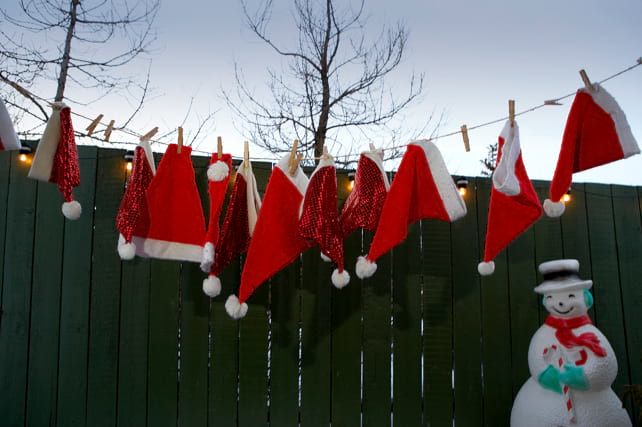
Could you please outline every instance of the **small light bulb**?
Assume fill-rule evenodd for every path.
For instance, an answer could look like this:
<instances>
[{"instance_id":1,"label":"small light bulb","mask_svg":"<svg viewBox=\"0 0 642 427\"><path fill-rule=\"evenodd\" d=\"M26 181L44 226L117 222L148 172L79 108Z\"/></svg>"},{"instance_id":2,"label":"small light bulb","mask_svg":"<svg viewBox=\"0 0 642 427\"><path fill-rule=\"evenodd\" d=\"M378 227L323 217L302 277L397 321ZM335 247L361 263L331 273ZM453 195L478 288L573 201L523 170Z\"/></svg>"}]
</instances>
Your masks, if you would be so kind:
<instances>
[{"instance_id":1,"label":"small light bulb","mask_svg":"<svg viewBox=\"0 0 642 427\"><path fill-rule=\"evenodd\" d=\"M22 162L26 162L27 160L27 155L23 153L19 155L19 160Z\"/></svg>"},{"instance_id":2,"label":"small light bulb","mask_svg":"<svg viewBox=\"0 0 642 427\"><path fill-rule=\"evenodd\" d=\"M353 190L354 186L354 180L349 180L348 183L348 190L351 191Z\"/></svg>"},{"instance_id":3,"label":"small light bulb","mask_svg":"<svg viewBox=\"0 0 642 427\"><path fill-rule=\"evenodd\" d=\"M467 189L464 187L462 187L458 189L460 195L463 197L467 194Z\"/></svg>"},{"instance_id":4,"label":"small light bulb","mask_svg":"<svg viewBox=\"0 0 642 427\"><path fill-rule=\"evenodd\" d=\"M561 200L563 203L567 203L571 201L571 195L567 193L563 195Z\"/></svg>"},{"instance_id":5,"label":"small light bulb","mask_svg":"<svg viewBox=\"0 0 642 427\"><path fill-rule=\"evenodd\" d=\"M127 162L126 165L126 169L127 171L131 171L132 169L132 162Z\"/></svg>"}]
</instances>

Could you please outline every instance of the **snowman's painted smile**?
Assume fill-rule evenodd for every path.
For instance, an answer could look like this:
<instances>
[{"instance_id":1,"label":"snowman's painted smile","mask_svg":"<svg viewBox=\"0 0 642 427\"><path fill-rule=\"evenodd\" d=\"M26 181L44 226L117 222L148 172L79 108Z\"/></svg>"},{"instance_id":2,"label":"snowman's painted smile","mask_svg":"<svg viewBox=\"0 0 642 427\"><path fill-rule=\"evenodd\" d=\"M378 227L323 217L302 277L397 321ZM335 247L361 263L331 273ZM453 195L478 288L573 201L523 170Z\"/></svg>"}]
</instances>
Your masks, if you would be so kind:
<instances>
[{"instance_id":1,"label":"snowman's painted smile","mask_svg":"<svg viewBox=\"0 0 642 427\"><path fill-rule=\"evenodd\" d=\"M559 314L564 314L562 315L568 314L575 308L573 307L570 308L566 311L561 311L553 307L552 308L553 310Z\"/></svg>"}]
</instances>

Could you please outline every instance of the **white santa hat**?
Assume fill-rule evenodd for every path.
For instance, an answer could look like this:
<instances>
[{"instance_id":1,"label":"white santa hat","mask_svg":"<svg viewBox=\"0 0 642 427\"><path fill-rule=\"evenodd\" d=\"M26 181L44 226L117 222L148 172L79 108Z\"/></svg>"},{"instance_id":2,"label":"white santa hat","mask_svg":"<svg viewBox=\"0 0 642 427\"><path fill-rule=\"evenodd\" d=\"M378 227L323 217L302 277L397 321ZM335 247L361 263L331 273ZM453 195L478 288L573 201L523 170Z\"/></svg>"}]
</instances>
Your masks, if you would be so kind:
<instances>
[{"instance_id":1,"label":"white santa hat","mask_svg":"<svg viewBox=\"0 0 642 427\"><path fill-rule=\"evenodd\" d=\"M148 206L150 219L149 233L145 237L143 250L146 256L154 258L196 262L201 262L202 243L205 232L205 222L199 193L194 179L195 175L191 159L191 147L183 145L180 154L177 150L177 144L170 144L162 158L157 171L146 192L146 198Z\"/></svg>"},{"instance_id":2,"label":"white santa hat","mask_svg":"<svg viewBox=\"0 0 642 427\"><path fill-rule=\"evenodd\" d=\"M355 272L360 279L372 276L376 270L376 260L406 238L408 226L418 220L432 218L452 222L464 216L467 211L465 203L458 191L438 149L431 141L423 140L409 144L388 192L374 237L367 256L358 258Z\"/></svg>"},{"instance_id":3,"label":"white santa hat","mask_svg":"<svg viewBox=\"0 0 642 427\"><path fill-rule=\"evenodd\" d=\"M65 200L62 206L62 212L65 217L72 220L78 219L81 214L81 205L73 199L72 189L80 184L80 176L79 163L74 131L71 119L71 109L62 102L52 104L52 112L36 150L28 176L33 179L49 182L56 183Z\"/></svg>"},{"instance_id":4,"label":"white santa hat","mask_svg":"<svg viewBox=\"0 0 642 427\"><path fill-rule=\"evenodd\" d=\"M220 229L219 224L220 214L227 190L230 174L232 167L232 158L230 154L221 154L220 159L218 153L213 153L207 170L208 184L208 191L210 202L210 207L208 228L205 237L200 267L203 272L209 272L214 262L216 241L218 241Z\"/></svg>"},{"instance_id":5,"label":"white santa hat","mask_svg":"<svg viewBox=\"0 0 642 427\"><path fill-rule=\"evenodd\" d=\"M18 150L22 147L14 128L13 124L3 100L0 98L0 151L5 150Z\"/></svg>"},{"instance_id":6,"label":"white santa hat","mask_svg":"<svg viewBox=\"0 0 642 427\"><path fill-rule=\"evenodd\" d=\"M331 277L332 284L339 289L344 287L349 283L350 277L348 273L344 268L343 238L337 213L337 190L336 169L332 156L326 154L319 162L309 181L304 200L299 226L299 235L310 241L315 242L320 248L321 252L337 265Z\"/></svg>"},{"instance_id":7,"label":"white santa hat","mask_svg":"<svg viewBox=\"0 0 642 427\"><path fill-rule=\"evenodd\" d=\"M298 165L293 175L289 175L289 155L281 159L274 168L268 182L253 234L251 239L241 277L241 282L239 288L239 296L230 295L225 305L226 310L231 317L237 319L244 317L248 308L246 301L258 287L273 275L292 262L305 250L312 245L298 234L298 226L301 208L308 183L308 179Z\"/></svg>"},{"instance_id":8,"label":"white santa hat","mask_svg":"<svg viewBox=\"0 0 642 427\"><path fill-rule=\"evenodd\" d=\"M216 246L216 257L209 272L209 276L203 282L203 292L210 297L216 297L221 291L221 283L219 277L222 272L234 258L247 251L251 237L255 227L261 204L255 177L253 173L250 160L241 162L238 168L232 192Z\"/></svg>"},{"instance_id":9,"label":"white santa hat","mask_svg":"<svg viewBox=\"0 0 642 427\"><path fill-rule=\"evenodd\" d=\"M519 130L516 122L507 121L499 137L499 148L498 163L492 178L493 183L488 214L487 228L484 252L484 260L478 266L478 270L481 275L489 275L493 273L495 267L493 259L516 238L542 216L542 209L538 197L528 176L523 163L519 137Z\"/></svg>"},{"instance_id":10,"label":"white santa hat","mask_svg":"<svg viewBox=\"0 0 642 427\"><path fill-rule=\"evenodd\" d=\"M571 107L564 132L559 156L555 172L550 185L549 198L544 201L544 210L549 217L559 217L564 211L564 205L560 200L570 187L573 173L582 171L632 156L641 152L633 136L625 115L613 97L597 83L593 83L594 90L583 88L578 91Z\"/></svg>"},{"instance_id":11,"label":"white santa hat","mask_svg":"<svg viewBox=\"0 0 642 427\"><path fill-rule=\"evenodd\" d=\"M148 140L142 140L135 150L132 170L116 218L116 227L119 232L119 236L117 250L122 260L131 260L136 255L145 257L144 242L149 230L149 215L146 197L146 192L155 174L156 170L152 151Z\"/></svg>"}]
</instances>

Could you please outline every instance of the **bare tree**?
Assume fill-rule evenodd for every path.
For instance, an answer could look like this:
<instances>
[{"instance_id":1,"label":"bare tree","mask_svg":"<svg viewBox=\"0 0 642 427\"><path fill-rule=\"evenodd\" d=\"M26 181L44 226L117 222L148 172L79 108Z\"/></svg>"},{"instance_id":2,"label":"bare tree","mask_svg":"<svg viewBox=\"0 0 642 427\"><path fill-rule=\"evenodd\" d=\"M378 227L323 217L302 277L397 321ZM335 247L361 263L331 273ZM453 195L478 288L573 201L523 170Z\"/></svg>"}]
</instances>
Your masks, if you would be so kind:
<instances>
[{"instance_id":1,"label":"bare tree","mask_svg":"<svg viewBox=\"0 0 642 427\"><path fill-rule=\"evenodd\" d=\"M327 142L332 141L334 151L340 146L343 153L351 152L351 144L337 141L337 135L342 131L342 139L348 132L354 140L366 138L368 130L389 131L393 142L396 128L391 127L392 119L419 97L423 88L423 73L417 76L413 73L408 79L407 93L402 97L397 97L386 83L386 79L401 62L408 37L408 30L400 24L393 28L383 28L373 40L367 41L367 20L364 14L364 0L360 0L356 8L346 7L338 10L338 1L294 0L295 40L278 44L268 33L273 9L273 0L265 0L252 14L246 2L241 1L248 26L252 33L284 59L288 66L284 71L268 69L270 100L264 100L249 87L239 66L235 66L237 86L234 94L223 92L226 100L257 146L275 153L288 151L293 139L299 139L301 149L318 158ZM396 157L400 154L391 150L386 157Z\"/></svg>"},{"instance_id":2,"label":"bare tree","mask_svg":"<svg viewBox=\"0 0 642 427\"><path fill-rule=\"evenodd\" d=\"M155 37L152 25L159 6L159 0L137 1L131 3L126 0L18 0L18 13L8 13L6 8L1 10L3 24L0 33L0 80L15 89L39 109L42 121L47 119L47 108L27 90L35 86L46 87L45 81L55 81L55 101L66 99L65 92L70 83L81 89L92 88L91 94L99 93L99 98L123 89L134 98L136 104L127 124L142 106L149 87L149 68L146 75L119 76L117 69L121 69L148 50ZM86 104L95 100L73 101ZM22 106L23 111L33 115L28 108Z\"/></svg>"}]
</instances>

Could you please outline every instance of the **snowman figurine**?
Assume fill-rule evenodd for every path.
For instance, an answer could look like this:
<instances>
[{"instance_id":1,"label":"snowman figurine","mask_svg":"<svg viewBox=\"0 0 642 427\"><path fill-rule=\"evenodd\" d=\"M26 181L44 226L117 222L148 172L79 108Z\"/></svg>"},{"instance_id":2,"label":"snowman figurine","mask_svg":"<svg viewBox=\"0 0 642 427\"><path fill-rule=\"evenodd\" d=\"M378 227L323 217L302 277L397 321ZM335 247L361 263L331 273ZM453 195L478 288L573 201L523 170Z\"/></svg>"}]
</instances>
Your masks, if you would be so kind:
<instances>
[{"instance_id":1,"label":"snowman figurine","mask_svg":"<svg viewBox=\"0 0 642 427\"><path fill-rule=\"evenodd\" d=\"M611 386L617 374L618 367L614 352L606 337L593 325L587 313L594 300L589 290L593 281L579 279L579 261L571 259L550 261L540 264L539 271L545 280L533 290L544 297L542 302L549 314L544 323L536 332L530 342L528 353L528 363L531 376L518 392L512 409L510 427L547 427L570 426L595 427L628 427L632 425L629 417Z\"/></svg>"}]
</instances>

